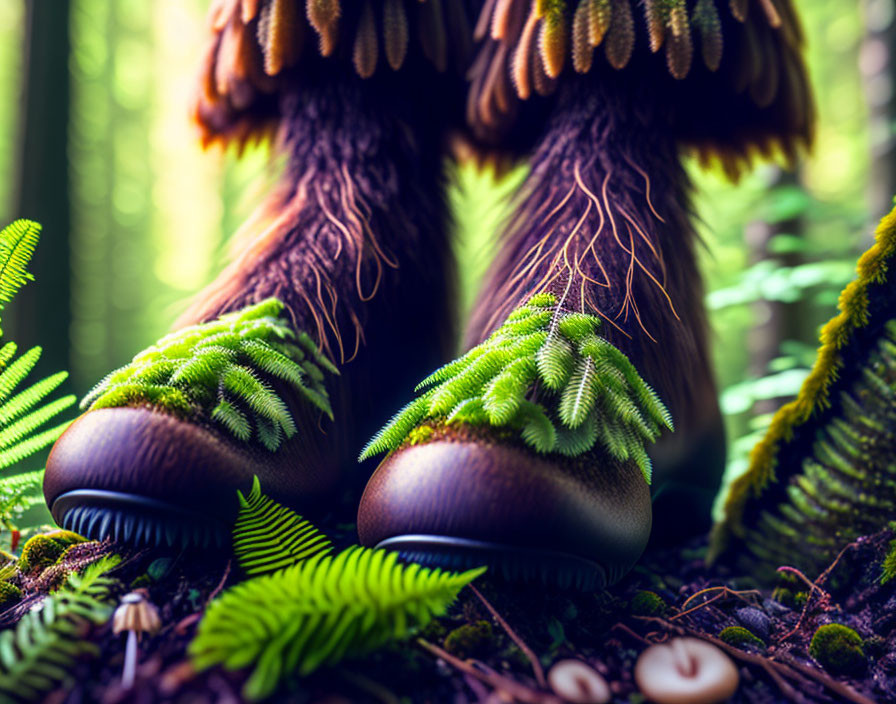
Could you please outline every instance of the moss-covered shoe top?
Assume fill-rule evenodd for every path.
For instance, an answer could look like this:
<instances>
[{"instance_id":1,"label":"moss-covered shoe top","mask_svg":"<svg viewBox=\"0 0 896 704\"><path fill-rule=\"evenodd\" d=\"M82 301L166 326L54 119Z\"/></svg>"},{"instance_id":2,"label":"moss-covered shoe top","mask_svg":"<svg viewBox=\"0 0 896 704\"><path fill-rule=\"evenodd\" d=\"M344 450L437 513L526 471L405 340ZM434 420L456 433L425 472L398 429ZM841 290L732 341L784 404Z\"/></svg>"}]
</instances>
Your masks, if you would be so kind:
<instances>
[{"instance_id":1,"label":"moss-covered shoe top","mask_svg":"<svg viewBox=\"0 0 896 704\"><path fill-rule=\"evenodd\" d=\"M455 566L488 564L512 577L541 576L548 582L590 588L608 585L626 573L645 549L651 531L651 462L645 447L673 425L665 407L622 352L597 335L601 320L592 315L559 310L555 296L541 293L513 313L490 338L420 383L418 398L399 412L370 443L362 456L390 451L368 484L359 507L358 528L362 544L394 548L420 562Z\"/></svg>"},{"instance_id":2,"label":"moss-covered shoe top","mask_svg":"<svg viewBox=\"0 0 896 704\"><path fill-rule=\"evenodd\" d=\"M331 493L340 482L336 428L319 429L333 416L325 381L339 372L305 333L293 331L280 316L284 306L273 298L211 321L172 333L135 357L131 363L107 376L81 403L87 412L74 422L55 444L47 464L43 493L57 523L92 538L111 537L133 543L207 544L221 541L238 510L236 490L250 487L253 475L258 475L269 493L280 501L312 513L320 498Z\"/></svg>"}]
</instances>

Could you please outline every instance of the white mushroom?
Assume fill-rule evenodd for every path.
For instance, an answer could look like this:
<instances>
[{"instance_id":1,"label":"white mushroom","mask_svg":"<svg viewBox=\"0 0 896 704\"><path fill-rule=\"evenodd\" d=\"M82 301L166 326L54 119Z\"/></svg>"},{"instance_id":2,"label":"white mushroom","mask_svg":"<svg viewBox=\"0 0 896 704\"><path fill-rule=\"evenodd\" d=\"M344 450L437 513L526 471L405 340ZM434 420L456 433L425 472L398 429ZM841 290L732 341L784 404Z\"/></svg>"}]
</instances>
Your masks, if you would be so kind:
<instances>
[{"instance_id":1,"label":"white mushroom","mask_svg":"<svg viewBox=\"0 0 896 704\"><path fill-rule=\"evenodd\" d=\"M559 661L553 665L548 674L548 682L556 694L565 700L577 704L605 704L611 700L611 694L609 686L604 678L593 669L583 662L572 659Z\"/></svg>"},{"instance_id":2,"label":"white mushroom","mask_svg":"<svg viewBox=\"0 0 896 704\"><path fill-rule=\"evenodd\" d=\"M716 646L696 638L673 638L668 643L652 645L643 652L636 663L634 674L637 685L646 697L657 704L710 704L726 700L736 692L739 682L738 671L731 659Z\"/></svg>"},{"instance_id":3,"label":"white mushroom","mask_svg":"<svg viewBox=\"0 0 896 704\"><path fill-rule=\"evenodd\" d=\"M128 632L122 678L122 687L129 690L134 684L137 660L137 644L140 636L144 633L154 634L160 629L161 624L157 608L139 591L134 591L123 596L113 616L113 633L117 635L124 631Z\"/></svg>"}]
</instances>

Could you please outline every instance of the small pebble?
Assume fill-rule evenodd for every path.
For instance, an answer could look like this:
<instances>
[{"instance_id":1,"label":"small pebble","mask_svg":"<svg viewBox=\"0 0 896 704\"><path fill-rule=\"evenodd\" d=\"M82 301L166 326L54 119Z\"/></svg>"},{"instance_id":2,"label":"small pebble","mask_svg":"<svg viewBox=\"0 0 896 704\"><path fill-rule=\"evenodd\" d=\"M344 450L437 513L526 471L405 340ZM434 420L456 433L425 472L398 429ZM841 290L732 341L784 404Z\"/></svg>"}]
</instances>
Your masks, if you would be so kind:
<instances>
[{"instance_id":1,"label":"small pebble","mask_svg":"<svg viewBox=\"0 0 896 704\"><path fill-rule=\"evenodd\" d=\"M577 704L605 704L611 700L612 695L608 684L605 679L592 668L581 661L572 659L559 661L553 665L548 674L548 682L556 694L565 700Z\"/></svg>"},{"instance_id":2,"label":"small pebble","mask_svg":"<svg viewBox=\"0 0 896 704\"><path fill-rule=\"evenodd\" d=\"M770 633L771 627L771 619L762 611L753 607L745 607L736 610L735 615L738 621L749 630L763 639L767 639Z\"/></svg>"}]
</instances>

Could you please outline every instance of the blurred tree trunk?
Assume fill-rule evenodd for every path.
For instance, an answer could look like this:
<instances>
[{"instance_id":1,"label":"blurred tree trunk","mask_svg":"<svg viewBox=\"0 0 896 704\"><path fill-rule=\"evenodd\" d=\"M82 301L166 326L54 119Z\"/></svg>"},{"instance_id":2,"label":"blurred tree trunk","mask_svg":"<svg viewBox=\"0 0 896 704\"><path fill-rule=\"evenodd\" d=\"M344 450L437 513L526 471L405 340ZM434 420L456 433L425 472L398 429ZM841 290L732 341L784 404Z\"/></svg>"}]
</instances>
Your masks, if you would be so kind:
<instances>
[{"instance_id":1,"label":"blurred tree trunk","mask_svg":"<svg viewBox=\"0 0 896 704\"><path fill-rule=\"evenodd\" d=\"M52 372L69 366L70 230L69 175L67 156L69 100L69 3L52 0L31 0L26 3L25 37L23 63L23 109L20 117L14 210L16 216L39 221L43 226L43 234L31 267L37 281L25 287L4 317L4 328L7 338L16 341L22 349L39 343L45 348L40 369Z\"/></svg>"},{"instance_id":2,"label":"blurred tree trunk","mask_svg":"<svg viewBox=\"0 0 896 704\"><path fill-rule=\"evenodd\" d=\"M760 300L753 305L754 325L750 331L748 343L750 358L749 374L751 378L759 378L770 374L769 364L781 354L781 346L784 341L804 338L807 317L803 298L793 302ZM782 254L775 252L773 246L774 238L780 235L802 237L805 223L800 212L794 212L785 218L771 222L760 220L750 223L745 230L745 242L749 251L751 265L770 260L780 267L793 267L802 263L802 257L794 247ZM779 171L770 185L770 198L774 198L777 190L800 188L798 173ZM775 412L788 398L783 397L757 401L753 409L754 416Z\"/></svg>"},{"instance_id":3,"label":"blurred tree trunk","mask_svg":"<svg viewBox=\"0 0 896 704\"><path fill-rule=\"evenodd\" d=\"M896 64L893 53L896 49L896 0L863 0L862 6L865 25L865 33L860 54L860 64L869 110L872 159L869 199L872 219L876 221L893 208L893 198L896 193Z\"/></svg>"}]
</instances>

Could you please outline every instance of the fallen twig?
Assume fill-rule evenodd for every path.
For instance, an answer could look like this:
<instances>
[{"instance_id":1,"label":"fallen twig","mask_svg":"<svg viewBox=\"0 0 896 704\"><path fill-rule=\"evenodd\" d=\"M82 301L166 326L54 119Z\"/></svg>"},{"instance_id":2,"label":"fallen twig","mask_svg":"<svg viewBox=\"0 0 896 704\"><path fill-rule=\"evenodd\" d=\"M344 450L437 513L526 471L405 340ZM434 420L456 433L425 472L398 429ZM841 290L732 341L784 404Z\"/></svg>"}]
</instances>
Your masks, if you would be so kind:
<instances>
[{"instance_id":1,"label":"fallen twig","mask_svg":"<svg viewBox=\"0 0 896 704\"><path fill-rule=\"evenodd\" d=\"M471 662L462 660L456 657L439 647L419 637L416 642L423 648L446 662L462 672L477 678L489 685L494 689L503 691L518 700L527 704L562 704L562 700L553 695L527 687L521 683L490 670L487 671L476 667Z\"/></svg>"},{"instance_id":2,"label":"fallen twig","mask_svg":"<svg viewBox=\"0 0 896 704\"><path fill-rule=\"evenodd\" d=\"M703 608L716 601L729 596L739 598L748 603L752 603L744 595L758 595L761 593L757 590L745 590L741 591L733 590L725 585L719 585L714 587L709 587L701 590L690 596L682 605L683 611L669 618L669 620L675 620ZM689 609L687 607L693 600L712 591L720 591L707 601Z\"/></svg>"},{"instance_id":3,"label":"fallen twig","mask_svg":"<svg viewBox=\"0 0 896 704\"><path fill-rule=\"evenodd\" d=\"M215 588L209 595L206 604L210 603L223 589L225 583L229 576L231 568L232 560L228 559L223 575L217 586Z\"/></svg>"},{"instance_id":4,"label":"fallen twig","mask_svg":"<svg viewBox=\"0 0 896 704\"><path fill-rule=\"evenodd\" d=\"M526 656L530 663L537 683L542 688L546 688L546 681L543 669L539 660L534 652L512 628L507 622L481 593L480 591L471 584L467 585L480 600L500 626L504 629L507 634Z\"/></svg>"},{"instance_id":5,"label":"fallen twig","mask_svg":"<svg viewBox=\"0 0 896 704\"><path fill-rule=\"evenodd\" d=\"M384 685L369 678L357 672L344 668L337 668L338 675L359 690L384 704L400 704L400 699Z\"/></svg>"},{"instance_id":6,"label":"fallen twig","mask_svg":"<svg viewBox=\"0 0 896 704\"><path fill-rule=\"evenodd\" d=\"M783 663L798 670L806 676L818 682L848 701L854 702L857 704L875 704L874 701L857 692L851 687L830 677L824 673L816 669L802 663L786 655L775 656Z\"/></svg>"},{"instance_id":7,"label":"fallen twig","mask_svg":"<svg viewBox=\"0 0 896 704\"><path fill-rule=\"evenodd\" d=\"M761 667L767 673L769 667L774 668L777 674L796 681L803 681L804 676L810 678L853 704L875 704L872 700L857 692L851 687L830 677L821 671L798 662L785 655L765 656L740 650L710 635L658 617L636 617L640 620L654 622L681 634L685 634L707 641L718 647L736 659ZM782 692L794 701L805 701L801 694L788 685ZM779 684L779 679L773 677L774 683Z\"/></svg>"}]
</instances>

